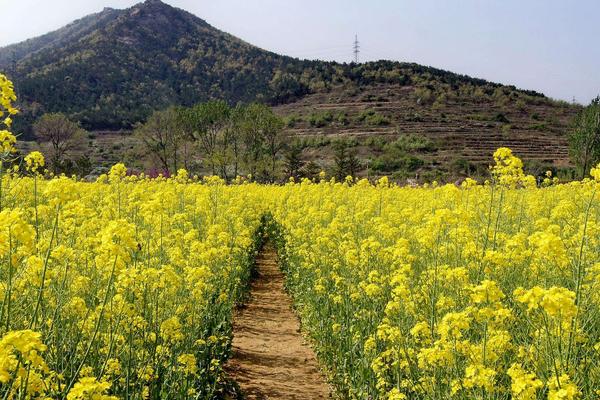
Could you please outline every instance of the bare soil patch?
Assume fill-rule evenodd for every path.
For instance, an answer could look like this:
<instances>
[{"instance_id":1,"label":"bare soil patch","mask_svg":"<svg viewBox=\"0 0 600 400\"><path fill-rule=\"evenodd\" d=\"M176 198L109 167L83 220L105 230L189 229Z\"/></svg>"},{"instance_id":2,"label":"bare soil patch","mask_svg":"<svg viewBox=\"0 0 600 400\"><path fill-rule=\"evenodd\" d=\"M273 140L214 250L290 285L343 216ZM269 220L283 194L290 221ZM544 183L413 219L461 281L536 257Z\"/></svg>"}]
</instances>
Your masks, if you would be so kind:
<instances>
[{"instance_id":1,"label":"bare soil patch","mask_svg":"<svg viewBox=\"0 0 600 400\"><path fill-rule=\"evenodd\" d=\"M234 334L232 356L226 367L229 377L238 384L243 393L244 399L252 400L275 399L325 399L330 397L330 390L319 370L317 361L313 352L304 340L300 332L300 325L297 317L293 312L291 299L284 290L284 277L277 264L277 258L273 247L267 244L257 258L257 276L252 283L250 299L246 306L238 310L234 318Z\"/></svg>"}]
</instances>

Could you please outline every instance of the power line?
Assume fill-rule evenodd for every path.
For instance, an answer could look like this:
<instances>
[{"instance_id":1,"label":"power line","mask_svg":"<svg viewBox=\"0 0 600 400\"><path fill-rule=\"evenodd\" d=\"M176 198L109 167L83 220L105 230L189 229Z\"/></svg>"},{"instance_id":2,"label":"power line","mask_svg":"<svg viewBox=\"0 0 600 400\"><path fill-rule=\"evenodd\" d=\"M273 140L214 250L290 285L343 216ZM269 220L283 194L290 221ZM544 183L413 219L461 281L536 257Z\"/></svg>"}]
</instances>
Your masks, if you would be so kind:
<instances>
[{"instance_id":1,"label":"power line","mask_svg":"<svg viewBox=\"0 0 600 400\"><path fill-rule=\"evenodd\" d=\"M359 42L356 34L353 48L354 56L354 62L357 63L359 62L359 57L360 49Z\"/></svg>"}]
</instances>

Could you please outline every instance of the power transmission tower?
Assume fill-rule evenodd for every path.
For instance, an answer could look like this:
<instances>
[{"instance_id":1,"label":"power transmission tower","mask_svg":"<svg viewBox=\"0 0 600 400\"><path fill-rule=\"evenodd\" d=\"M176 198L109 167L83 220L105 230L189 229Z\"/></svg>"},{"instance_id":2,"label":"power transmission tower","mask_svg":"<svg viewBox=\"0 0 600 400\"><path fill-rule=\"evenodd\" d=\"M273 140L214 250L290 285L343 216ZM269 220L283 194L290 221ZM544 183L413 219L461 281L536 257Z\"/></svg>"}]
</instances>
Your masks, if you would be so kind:
<instances>
[{"instance_id":1,"label":"power transmission tower","mask_svg":"<svg viewBox=\"0 0 600 400\"><path fill-rule=\"evenodd\" d=\"M360 49L359 42L357 36L358 35L355 35L355 39L353 47L354 58L354 62L357 63L359 62L359 57Z\"/></svg>"}]
</instances>

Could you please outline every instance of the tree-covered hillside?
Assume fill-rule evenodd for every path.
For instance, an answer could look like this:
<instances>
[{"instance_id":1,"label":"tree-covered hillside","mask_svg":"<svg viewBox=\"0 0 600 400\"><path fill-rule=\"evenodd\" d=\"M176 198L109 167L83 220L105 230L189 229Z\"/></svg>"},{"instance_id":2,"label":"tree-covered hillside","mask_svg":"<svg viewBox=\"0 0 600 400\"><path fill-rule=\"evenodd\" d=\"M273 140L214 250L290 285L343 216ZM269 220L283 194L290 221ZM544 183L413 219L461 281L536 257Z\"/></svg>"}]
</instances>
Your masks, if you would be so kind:
<instances>
[{"instance_id":1,"label":"tree-covered hillside","mask_svg":"<svg viewBox=\"0 0 600 400\"><path fill-rule=\"evenodd\" d=\"M349 84L357 87L380 83L423 86L432 90L441 85L458 92L463 86L476 87L491 95L500 85L420 65L387 61L359 64L345 64L294 59L260 49L215 28L196 16L156 0L150 0L125 10L106 9L102 12L85 17L55 32L11 46L0 48L0 70L5 71L16 83L23 113L17 123L21 131L27 133L33 121L45 112L64 112L88 129L109 130L129 129L149 116L152 111L174 105L190 105L212 99L223 99L231 103L255 101L280 104L299 99L307 94L321 92ZM514 86L504 88L521 96L544 97L539 93L515 90Z\"/></svg>"}]
</instances>

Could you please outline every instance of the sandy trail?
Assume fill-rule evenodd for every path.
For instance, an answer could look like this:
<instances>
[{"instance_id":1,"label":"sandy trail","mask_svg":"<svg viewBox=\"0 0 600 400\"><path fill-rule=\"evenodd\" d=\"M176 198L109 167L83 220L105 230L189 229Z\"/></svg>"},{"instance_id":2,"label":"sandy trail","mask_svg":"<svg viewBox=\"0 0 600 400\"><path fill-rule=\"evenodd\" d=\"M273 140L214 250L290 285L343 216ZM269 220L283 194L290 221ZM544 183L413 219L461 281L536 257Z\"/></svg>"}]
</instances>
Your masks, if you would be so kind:
<instances>
[{"instance_id":1,"label":"sandy trail","mask_svg":"<svg viewBox=\"0 0 600 400\"><path fill-rule=\"evenodd\" d=\"M230 378L238 383L246 399L250 400L283 399L292 400L325 399L330 397L330 391L318 369L318 365L314 354L301 335L299 322L292 310L291 299L284 290L284 277L277 264L276 252L268 243L257 258L257 269L258 275L252 283L250 300L245 307L237 311L234 320L234 334L232 356L226 368Z\"/></svg>"}]
</instances>

